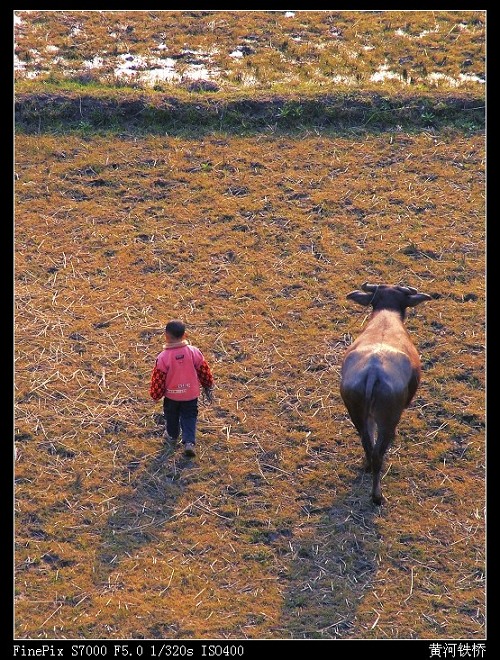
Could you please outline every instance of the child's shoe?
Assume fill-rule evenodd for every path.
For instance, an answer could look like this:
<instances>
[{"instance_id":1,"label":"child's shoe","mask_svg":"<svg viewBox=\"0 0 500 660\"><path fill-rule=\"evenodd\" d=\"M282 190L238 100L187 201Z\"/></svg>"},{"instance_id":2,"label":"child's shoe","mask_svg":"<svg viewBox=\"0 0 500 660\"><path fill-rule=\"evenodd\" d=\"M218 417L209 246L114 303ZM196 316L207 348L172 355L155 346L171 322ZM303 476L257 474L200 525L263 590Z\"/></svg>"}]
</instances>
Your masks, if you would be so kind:
<instances>
[{"instance_id":1,"label":"child's shoe","mask_svg":"<svg viewBox=\"0 0 500 660\"><path fill-rule=\"evenodd\" d=\"M195 455L195 445L191 443L186 443L184 446L184 454L189 457L194 457Z\"/></svg>"}]
</instances>

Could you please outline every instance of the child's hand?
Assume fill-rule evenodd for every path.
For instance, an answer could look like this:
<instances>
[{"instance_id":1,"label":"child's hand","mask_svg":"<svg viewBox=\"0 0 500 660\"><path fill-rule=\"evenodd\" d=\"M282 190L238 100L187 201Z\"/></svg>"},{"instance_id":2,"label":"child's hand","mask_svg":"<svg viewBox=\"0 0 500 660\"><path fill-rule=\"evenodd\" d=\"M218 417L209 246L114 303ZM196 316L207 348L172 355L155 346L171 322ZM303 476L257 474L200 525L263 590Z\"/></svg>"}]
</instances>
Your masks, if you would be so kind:
<instances>
[{"instance_id":1,"label":"child's hand","mask_svg":"<svg viewBox=\"0 0 500 660\"><path fill-rule=\"evenodd\" d=\"M213 402L213 388L211 388L205 387L207 388L203 388L203 392L204 396L205 399L208 404L212 404Z\"/></svg>"}]
</instances>

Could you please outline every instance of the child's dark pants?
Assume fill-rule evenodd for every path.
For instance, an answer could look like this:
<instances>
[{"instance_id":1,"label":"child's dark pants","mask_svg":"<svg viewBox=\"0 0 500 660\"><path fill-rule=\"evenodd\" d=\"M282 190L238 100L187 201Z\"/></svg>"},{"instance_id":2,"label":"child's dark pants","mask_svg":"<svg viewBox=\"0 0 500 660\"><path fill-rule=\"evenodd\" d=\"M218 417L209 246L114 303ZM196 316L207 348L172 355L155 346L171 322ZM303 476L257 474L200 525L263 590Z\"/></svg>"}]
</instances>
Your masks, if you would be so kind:
<instances>
[{"instance_id":1,"label":"child's dark pants","mask_svg":"<svg viewBox=\"0 0 500 660\"><path fill-rule=\"evenodd\" d=\"M198 399L183 401L172 400L165 397L163 403L164 416L166 421L166 429L169 436L174 439L179 438L180 429L182 432L182 440L184 444L195 444L196 427L198 412Z\"/></svg>"}]
</instances>

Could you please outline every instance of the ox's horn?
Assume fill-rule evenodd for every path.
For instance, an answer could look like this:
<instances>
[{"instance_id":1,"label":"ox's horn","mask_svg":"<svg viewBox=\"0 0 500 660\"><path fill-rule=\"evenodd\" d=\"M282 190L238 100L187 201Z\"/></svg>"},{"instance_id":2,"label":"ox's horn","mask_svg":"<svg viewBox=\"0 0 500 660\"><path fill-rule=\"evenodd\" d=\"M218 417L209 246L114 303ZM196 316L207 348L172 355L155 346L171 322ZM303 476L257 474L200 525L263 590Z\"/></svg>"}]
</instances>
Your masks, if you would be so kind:
<instances>
[{"instance_id":1,"label":"ox's horn","mask_svg":"<svg viewBox=\"0 0 500 660\"><path fill-rule=\"evenodd\" d=\"M413 287L408 286L398 285L399 290L407 294L415 294L417 293L417 289Z\"/></svg>"},{"instance_id":2,"label":"ox's horn","mask_svg":"<svg viewBox=\"0 0 500 660\"><path fill-rule=\"evenodd\" d=\"M377 290L377 285L370 284L366 282L361 285L361 289L366 292L373 292Z\"/></svg>"}]
</instances>

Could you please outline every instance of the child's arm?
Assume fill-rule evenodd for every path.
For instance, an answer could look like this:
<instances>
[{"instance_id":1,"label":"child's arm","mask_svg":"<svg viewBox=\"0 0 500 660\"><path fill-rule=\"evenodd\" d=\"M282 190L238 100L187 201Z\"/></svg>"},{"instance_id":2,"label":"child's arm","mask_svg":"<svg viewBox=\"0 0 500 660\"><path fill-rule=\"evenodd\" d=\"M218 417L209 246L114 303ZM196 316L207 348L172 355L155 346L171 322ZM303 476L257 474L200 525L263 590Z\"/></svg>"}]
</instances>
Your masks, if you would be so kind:
<instances>
[{"instance_id":1,"label":"child's arm","mask_svg":"<svg viewBox=\"0 0 500 660\"><path fill-rule=\"evenodd\" d=\"M202 362L197 369L197 373L200 384L201 385L206 399L208 403L213 403L213 396L212 392L214 385L214 380L213 375L209 366L204 358Z\"/></svg>"},{"instance_id":2,"label":"child's arm","mask_svg":"<svg viewBox=\"0 0 500 660\"><path fill-rule=\"evenodd\" d=\"M214 380L213 375L209 366L205 359L203 360L200 365L197 369L197 373L200 384L203 389L212 389L214 385Z\"/></svg>"},{"instance_id":3,"label":"child's arm","mask_svg":"<svg viewBox=\"0 0 500 660\"><path fill-rule=\"evenodd\" d=\"M150 390L150 395L153 400L157 401L161 399L164 395L165 391L165 385L166 373L165 373L158 369L155 364L151 377Z\"/></svg>"}]
</instances>

